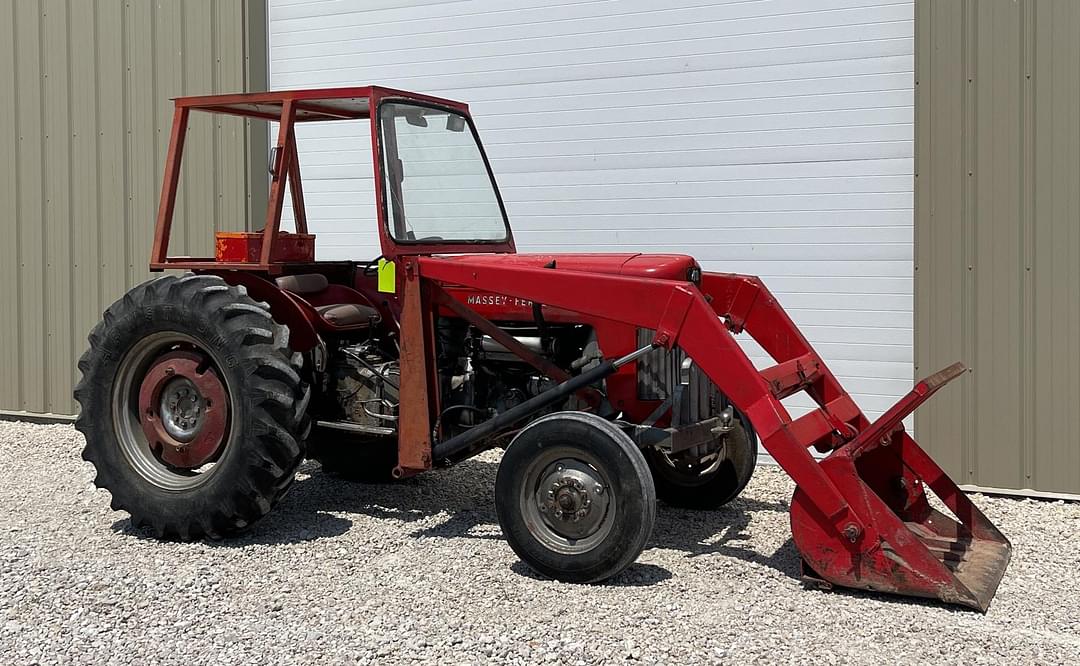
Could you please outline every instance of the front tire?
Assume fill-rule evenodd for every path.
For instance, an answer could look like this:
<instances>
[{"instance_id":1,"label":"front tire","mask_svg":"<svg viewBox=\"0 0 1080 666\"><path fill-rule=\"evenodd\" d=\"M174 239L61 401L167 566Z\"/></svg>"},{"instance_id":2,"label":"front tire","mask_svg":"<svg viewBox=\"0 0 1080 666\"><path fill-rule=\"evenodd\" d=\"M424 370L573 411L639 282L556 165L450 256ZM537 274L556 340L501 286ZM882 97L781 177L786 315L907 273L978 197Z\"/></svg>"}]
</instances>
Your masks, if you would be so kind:
<instances>
[{"instance_id":1,"label":"front tire","mask_svg":"<svg viewBox=\"0 0 1080 666\"><path fill-rule=\"evenodd\" d=\"M748 484L756 467L758 450L756 433L749 421L741 414L735 411L734 428L727 434L722 450L723 456L713 460L688 462L673 459L662 451L650 447L645 453L657 491L657 496L666 503L676 507L699 510L711 510L716 509L736 498Z\"/></svg>"},{"instance_id":2,"label":"front tire","mask_svg":"<svg viewBox=\"0 0 1080 666\"><path fill-rule=\"evenodd\" d=\"M107 309L89 337L90 347L78 363L83 376L74 393L82 409L75 425L86 437L83 455L96 469L95 485L111 492L113 509L129 511L134 526L150 526L159 537L189 539L201 536L223 537L242 531L268 512L288 489L303 458L301 434L310 389L300 378L301 358L289 349L287 328L275 322L265 305L252 300L242 286L231 286L215 275L168 276L139 285Z\"/></svg>"},{"instance_id":3,"label":"front tire","mask_svg":"<svg viewBox=\"0 0 1080 666\"><path fill-rule=\"evenodd\" d=\"M567 582L592 583L617 575L637 559L652 532L656 509L656 493L644 458L631 439L615 425L595 415L582 412L559 412L536 420L517 435L506 450L499 467L495 487L496 512L505 538L520 558L543 575Z\"/></svg>"}]
</instances>

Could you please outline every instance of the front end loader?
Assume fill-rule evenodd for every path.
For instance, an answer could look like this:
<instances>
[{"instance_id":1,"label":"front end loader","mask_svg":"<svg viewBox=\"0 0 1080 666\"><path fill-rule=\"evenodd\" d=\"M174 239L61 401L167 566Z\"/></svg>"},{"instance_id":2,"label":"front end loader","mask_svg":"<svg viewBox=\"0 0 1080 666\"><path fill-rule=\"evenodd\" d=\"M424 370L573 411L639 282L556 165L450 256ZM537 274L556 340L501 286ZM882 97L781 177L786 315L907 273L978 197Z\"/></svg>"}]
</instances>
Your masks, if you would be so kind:
<instances>
[{"instance_id":1,"label":"front end loader","mask_svg":"<svg viewBox=\"0 0 1080 666\"><path fill-rule=\"evenodd\" d=\"M802 558L804 578L814 583L933 598L985 611L1004 573L1012 550L1009 542L904 429L902 420L945 384L965 372L958 363L917 383L913 390L873 423L867 419L760 280L743 275L704 273L700 285L566 270L506 268L494 257L418 257L419 274L437 282L476 287L498 285L500 293L657 331L652 345L681 348L752 424L764 447L798 485L790 510L793 538ZM774 358L776 365L758 371L733 336L745 331ZM780 400L799 392L808 393L818 408L793 420ZM930 507L928 489L940 499L952 517ZM828 455L820 461L809 453L810 447Z\"/></svg>"},{"instance_id":2,"label":"front end loader","mask_svg":"<svg viewBox=\"0 0 1080 666\"><path fill-rule=\"evenodd\" d=\"M466 104L375 86L177 98L150 269L186 271L138 285L106 311L79 365L83 377L74 394L82 408L77 424L88 440L84 455L97 469L96 483L113 494L113 505L164 538L226 537L249 528L284 495L304 457L318 459L326 471L361 480L391 482L459 462L494 447L506 448L496 479L495 507L504 536L522 559L543 574L569 582L596 582L615 576L637 559L652 531L658 497L671 504L709 510L734 499L750 480L760 444L798 484L791 505L792 533L808 583L917 596L986 611L1009 561L1011 544L904 429L903 418L965 370L959 363L926 378L875 421L869 421L758 277L704 271L690 256L637 254L518 254L492 171ZM171 256L168 247L188 120L194 111L278 121L270 197L262 230L218 234L213 257ZM368 261L317 261L303 196L295 126L305 122L358 122L369 131L380 256ZM745 333L774 359L770 367L756 368L735 337ZM794 418L781 401L802 391L817 407ZM280 229L286 189L291 193L295 231Z\"/></svg>"}]
</instances>

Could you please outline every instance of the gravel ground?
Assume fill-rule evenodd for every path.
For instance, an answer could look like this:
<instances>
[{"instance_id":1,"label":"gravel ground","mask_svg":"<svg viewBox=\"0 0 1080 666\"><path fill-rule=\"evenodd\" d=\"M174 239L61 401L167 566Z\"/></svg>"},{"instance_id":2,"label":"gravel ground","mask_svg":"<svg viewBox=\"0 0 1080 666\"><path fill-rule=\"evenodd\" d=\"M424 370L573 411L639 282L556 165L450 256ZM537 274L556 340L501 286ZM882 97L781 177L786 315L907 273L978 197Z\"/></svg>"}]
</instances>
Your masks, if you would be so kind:
<instances>
[{"instance_id":1,"label":"gravel ground","mask_svg":"<svg viewBox=\"0 0 1080 666\"><path fill-rule=\"evenodd\" d=\"M813 591L802 588L786 519L792 484L777 468L761 468L741 498L716 513L696 513L661 507L653 540L637 563L614 581L601 586L572 586L539 579L520 563L501 539L492 504L496 453L395 486L363 486L337 481L309 463L288 497L248 535L228 542L162 543L131 527L125 514L108 510L108 494L91 486L92 469L78 457L83 438L69 426L4 423L0 425L0 613L0 663L542 663L579 664L636 661L647 663L1077 663L1080 654L1080 504L980 497L976 500L1014 542L1014 560L987 615L921 601L859 593Z\"/></svg>"}]
</instances>

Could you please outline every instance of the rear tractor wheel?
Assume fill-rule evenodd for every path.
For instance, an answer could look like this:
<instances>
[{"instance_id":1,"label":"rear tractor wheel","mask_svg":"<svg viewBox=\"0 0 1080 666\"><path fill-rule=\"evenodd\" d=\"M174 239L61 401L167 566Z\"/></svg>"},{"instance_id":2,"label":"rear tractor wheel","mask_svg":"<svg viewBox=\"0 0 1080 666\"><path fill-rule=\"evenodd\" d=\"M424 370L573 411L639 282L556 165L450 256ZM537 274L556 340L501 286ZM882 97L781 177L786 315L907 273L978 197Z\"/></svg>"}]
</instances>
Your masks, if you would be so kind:
<instances>
[{"instance_id":1,"label":"rear tractor wheel","mask_svg":"<svg viewBox=\"0 0 1080 666\"><path fill-rule=\"evenodd\" d=\"M651 533L655 519L656 495L645 459L630 437L610 422L595 415L581 412L559 412L536 420L517 435L506 450L497 472L495 491L496 511L504 536L521 559L542 574L562 581L584 583L599 582L620 573L637 559Z\"/></svg>"},{"instance_id":2,"label":"rear tractor wheel","mask_svg":"<svg viewBox=\"0 0 1080 666\"><path fill-rule=\"evenodd\" d=\"M301 437L309 390L299 375L301 359L288 348L288 330L274 321L266 307L250 298L243 287L231 286L215 275L167 276L138 286L110 307L89 336L90 347L78 364L83 376L74 393L82 408L76 424L87 440L82 456L96 467L95 485L111 491L113 508L129 511L134 526L150 526L158 536L171 538L222 537L239 532L267 513L287 490L303 457Z\"/></svg>"}]
</instances>

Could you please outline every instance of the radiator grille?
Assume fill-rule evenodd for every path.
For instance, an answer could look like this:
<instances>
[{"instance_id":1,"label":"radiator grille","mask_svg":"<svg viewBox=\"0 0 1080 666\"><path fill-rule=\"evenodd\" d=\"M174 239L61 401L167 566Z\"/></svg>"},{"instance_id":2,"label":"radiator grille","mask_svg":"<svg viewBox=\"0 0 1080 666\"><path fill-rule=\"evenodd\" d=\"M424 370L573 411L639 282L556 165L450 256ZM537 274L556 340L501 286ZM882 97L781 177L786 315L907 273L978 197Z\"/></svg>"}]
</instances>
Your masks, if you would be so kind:
<instances>
[{"instance_id":1,"label":"radiator grille","mask_svg":"<svg viewBox=\"0 0 1080 666\"><path fill-rule=\"evenodd\" d=\"M680 369L687 354L677 347L672 350L658 349L651 352L637 361L637 395L640 400L666 400L671 397L679 383ZM694 422L708 418L720 411L723 407L719 392L713 383L695 364L690 371L689 383L683 395L681 409L683 422ZM637 330L637 343L639 347L650 344L654 338L655 331L642 328Z\"/></svg>"}]
</instances>

